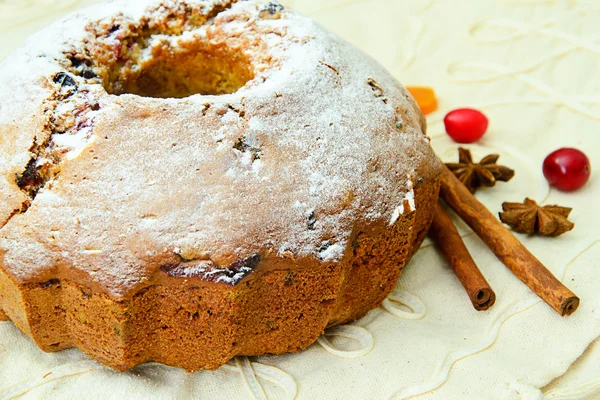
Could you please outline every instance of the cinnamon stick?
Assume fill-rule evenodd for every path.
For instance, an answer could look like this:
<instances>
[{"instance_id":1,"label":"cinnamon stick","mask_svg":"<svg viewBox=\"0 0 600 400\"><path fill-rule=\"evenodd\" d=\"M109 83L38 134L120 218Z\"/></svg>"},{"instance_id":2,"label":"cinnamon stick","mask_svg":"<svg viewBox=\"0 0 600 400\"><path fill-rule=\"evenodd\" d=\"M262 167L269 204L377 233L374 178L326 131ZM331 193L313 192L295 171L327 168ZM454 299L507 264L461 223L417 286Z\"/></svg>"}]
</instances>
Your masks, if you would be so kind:
<instances>
[{"instance_id":1,"label":"cinnamon stick","mask_svg":"<svg viewBox=\"0 0 600 400\"><path fill-rule=\"evenodd\" d=\"M473 195L455 176L448 168L444 166L440 194L445 201L475 232L504 264L523 282L534 292L562 316L572 314L579 306L579 298L558 280L487 208L476 199Z\"/></svg>"},{"instance_id":2,"label":"cinnamon stick","mask_svg":"<svg viewBox=\"0 0 600 400\"><path fill-rule=\"evenodd\" d=\"M496 297L494 292L478 268L465 245L459 233L448 215L440 203L438 202L429 234L431 238L442 252L454 271L466 291L468 296L476 310L481 311L489 309L495 302Z\"/></svg>"}]
</instances>

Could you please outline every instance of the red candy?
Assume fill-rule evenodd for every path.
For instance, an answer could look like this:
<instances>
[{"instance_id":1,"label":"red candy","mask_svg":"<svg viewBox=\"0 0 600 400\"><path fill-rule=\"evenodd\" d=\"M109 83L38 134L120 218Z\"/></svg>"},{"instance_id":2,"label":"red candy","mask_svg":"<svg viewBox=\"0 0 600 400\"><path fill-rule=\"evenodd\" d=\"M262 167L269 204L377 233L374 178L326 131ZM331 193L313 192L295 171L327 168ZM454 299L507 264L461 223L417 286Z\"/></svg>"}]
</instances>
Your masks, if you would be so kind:
<instances>
[{"instance_id":1,"label":"red candy","mask_svg":"<svg viewBox=\"0 0 600 400\"><path fill-rule=\"evenodd\" d=\"M553 152L546 157L543 164L543 173L549 184L563 191L571 191L581 188L588 180L591 173L591 168L590 161L584 153L574 148L562 148Z\"/></svg>"},{"instance_id":2,"label":"red candy","mask_svg":"<svg viewBox=\"0 0 600 400\"><path fill-rule=\"evenodd\" d=\"M447 114L444 119L446 131L453 140L459 143L471 143L480 139L484 134L488 127L488 119L484 114L477 110L468 108L462 108L451 111Z\"/></svg>"}]
</instances>

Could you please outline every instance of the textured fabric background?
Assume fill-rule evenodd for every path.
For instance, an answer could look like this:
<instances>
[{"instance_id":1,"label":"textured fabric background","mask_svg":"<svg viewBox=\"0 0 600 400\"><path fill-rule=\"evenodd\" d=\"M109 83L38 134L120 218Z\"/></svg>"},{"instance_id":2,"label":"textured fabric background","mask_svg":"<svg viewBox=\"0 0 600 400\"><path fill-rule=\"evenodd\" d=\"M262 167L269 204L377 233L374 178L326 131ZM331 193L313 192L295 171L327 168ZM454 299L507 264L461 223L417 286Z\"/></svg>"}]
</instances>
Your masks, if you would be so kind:
<instances>
[{"instance_id":1,"label":"textured fabric background","mask_svg":"<svg viewBox=\"0 0 600 400\"><path fill-rule=\"evenodd\" d=\"M298 399L373 399L414 397L420 399L485 399L600 398L595 390L600 387L600 272L600 214L595 207L600 190L600 63L600 8L594 0L346 0L295 0L286 3L311 16L376 58L404 84L433 86L439 94L440 110L429 116L429 134L439 156L446 162L457 159L456 145L445 136L441 119L448 110L462 106L475 106L487 112L492 124L483 141L471 147L476 159L492 152L501 154L500 162L518 171L513 181L479 192L477 196L495 213L503 201L522 201L526 196L544 203L573 207L574 230L557 239L518 236L540 259L582 299L578 312L562 319L515 278L460 221L456 221L474 258L497 293L497 304L487 312L474 312L455 275L427 240L399 280L399 290L411 293L422 301L427 312L421 320L400 319L379 307L354 324L372 333L376 345L370 353L357 359L344 359L331 354L318 344L296 355L256 358L252 361L284 370L296 381ZM0 398L37 398L94 399L147 398L242 399L251 398L239 369L230 365L217 371L192 373L153 364L122 374L107 370L76 350L44 354L9 322L0 322ZM25 37L64 13L95 1L61 0L0 0L0 59L4 59ZM575 146L585 150L596 170L586 188L569 195L549 189L541 173L541 164L546 154L562 146ZM269 399L287 397L280 387L258 377ZM338 348L351 350L357 347L351 340L331 339Z\"/></svg>"}]
</instances>

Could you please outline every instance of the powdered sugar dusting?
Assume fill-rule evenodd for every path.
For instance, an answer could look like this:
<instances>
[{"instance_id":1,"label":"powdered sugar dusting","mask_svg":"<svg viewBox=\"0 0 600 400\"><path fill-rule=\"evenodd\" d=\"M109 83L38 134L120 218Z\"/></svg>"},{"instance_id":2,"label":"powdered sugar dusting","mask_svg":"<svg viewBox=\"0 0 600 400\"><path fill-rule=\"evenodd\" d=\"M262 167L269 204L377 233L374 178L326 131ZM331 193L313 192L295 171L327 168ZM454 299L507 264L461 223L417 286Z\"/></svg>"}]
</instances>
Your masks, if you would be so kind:
<instances>
[{"instance_id":1,"label":"powdered sugar dusting","mask_svg":"<svg viewBox=\"0 0 600 400\"><path fill-rule=\"evenodd\" d=\"M274 256L313 257L321 261L334 262L343 259L353 230L363 225L394 222L408 209L415 210L412 180L436 177L440 166L423 135L418 108L404 89L374 61L307 18L277 7L266 15L261 2L254 0L235 2L225 0L185 1L190 11L207 16L216 6L223 10L201 25L184 25L181 33L157 32L146 39L138 60L141 69L166 42L169 51L180 52L195 41L210 40L246 56L253 69L252 79L234 93L218 95L197 94L184 98L150 98L131 94L113 95L104 90L102 77L93 77L87 65L75 66L65 57L95 43L119 55L123 33L136 28L143 21L160 28L171 10L182 9L183 0L116 0L81 12L43 31L0 66L0 100L16 94L14 105L1 102L0 123L10 127L14 140L0 145L0 196L15 198L15 187L9 183L30 158L29 148L41 128L36 118L52 92L48 83L57 72L71 73L79 90L52 111L61 115L74 115L72 128L52 138L68 155L61 160L61 172L47 190L56 195L36 198L27 212L12 218L0 232L0 250L4 252L4 267L22 280L52 269L58 256L62 264L81 269L115 296L121 296L152 277L160 266L169 265L183 277L198 274L207 279L214 274L204 259L223 272L215 281L234 284L249 273L248 266L230 269L238 261L274 248ZM170 250L176 246L186 253L203 253L202 260L181 260ZM92 103L101 105L98 110L88 107L78 114L74 111ZM57 225L61 228L60 240L50 240Z\"/></svg>"}]
</instances>

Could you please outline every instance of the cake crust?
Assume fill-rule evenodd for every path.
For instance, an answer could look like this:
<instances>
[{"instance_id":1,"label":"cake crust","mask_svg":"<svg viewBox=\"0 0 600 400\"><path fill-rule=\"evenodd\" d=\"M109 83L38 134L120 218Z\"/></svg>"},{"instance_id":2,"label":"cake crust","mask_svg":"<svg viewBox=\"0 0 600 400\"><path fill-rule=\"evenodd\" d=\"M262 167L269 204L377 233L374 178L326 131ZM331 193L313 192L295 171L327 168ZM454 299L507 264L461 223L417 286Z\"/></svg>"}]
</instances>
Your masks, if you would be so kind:
<instances>
[{"instance_id":1,"label":"cake crust","mask_svg":"<svg viewBox=\"0 0 600 400\"><path fill-rule=\"evenodd\" d=\"M151 359L191 370L217 367L236 355L280 354L306 348L328 327L356 319L380 303L394 286L401 271L426 234L438 196L440 165L426 139L424 118L409 93L371 59L306 18L274 5L266 6L255 1L159 1L114 2L78 13L38 34L0 66L0 195L5 200L0 207L0 309L44 350L53 351L74 346L120 371Z\"/></svg>"}]
</instances>

